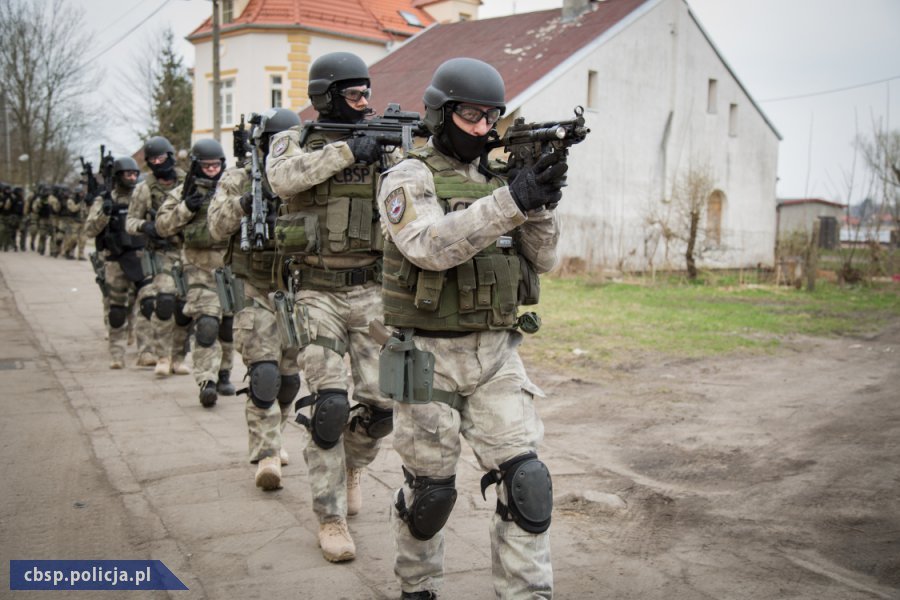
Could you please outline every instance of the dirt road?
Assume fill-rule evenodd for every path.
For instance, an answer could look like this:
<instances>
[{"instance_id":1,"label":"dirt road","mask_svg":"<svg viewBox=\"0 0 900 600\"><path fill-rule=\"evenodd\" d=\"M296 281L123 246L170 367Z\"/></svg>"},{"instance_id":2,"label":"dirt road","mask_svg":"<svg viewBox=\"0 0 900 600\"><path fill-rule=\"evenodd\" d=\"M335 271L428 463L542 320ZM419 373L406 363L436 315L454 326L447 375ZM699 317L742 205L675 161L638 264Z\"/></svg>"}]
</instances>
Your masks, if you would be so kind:
<instances>
[{"instance_id":1,"label":"dirt road","mask_svg":"<svg viewBox=\"0 0 900 600\"><path fill-rule=\"evenodd\" d=\"M533 378L549 394L540 406L547 434L542 454L554 477L556 507L552 527L556 598L671 600L794 598L832 600L900 598L900 322L869 339L791 339L775 355L686 361L649 357L624 369L597 372L594 381L573 381L550 369L532 369ZM391 450L382 453L364 478L365 510L350 523L358 548L358 559L342 566L325 563L318 550L302 456L303 435L292 429L286 446L292 457L281 492L262 493L253 486L253 467L247 463L242 401L223 399L212 411L200 408L190 377L157 380L147 368L109 372L99 297L88 265L28 255L0 254L0 384L4 388L0 470L0 554L4 560L32 558L150 558L162 560L191 590L169 594L178 598L397 599L386 521L388 494L400 481L399 461ZM481 500L474 458L465 452L458 473L459 499L447 527L447 577L441 599L492 599L487 529L494 499ZM5 567L0 580L0 597L24 596L10 591Z\"/></svg>"}]
</instances>

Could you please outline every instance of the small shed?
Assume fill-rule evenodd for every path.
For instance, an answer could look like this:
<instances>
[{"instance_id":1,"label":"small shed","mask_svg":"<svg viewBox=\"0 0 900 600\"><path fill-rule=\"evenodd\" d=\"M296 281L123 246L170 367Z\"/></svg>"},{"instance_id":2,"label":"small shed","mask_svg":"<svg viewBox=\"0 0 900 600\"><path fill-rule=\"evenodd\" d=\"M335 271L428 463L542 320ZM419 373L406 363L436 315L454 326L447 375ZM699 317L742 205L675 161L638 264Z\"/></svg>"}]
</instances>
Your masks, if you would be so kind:
<instances>
[{"instance_id":1,"label":"small shed","mask_svg":"<svg viewBox=\"0 0 900 600\"><path fill-rule=\"evenodd\" d=\"M819 225L819 246L825 248L836 248L840 238L840 219L846 207L839 203L818 198L802 198L800 199L779 199L777 205L777 236L781 239L796 232L801 232L809 236L817 222Z\"/></svg>"}]
</instances>

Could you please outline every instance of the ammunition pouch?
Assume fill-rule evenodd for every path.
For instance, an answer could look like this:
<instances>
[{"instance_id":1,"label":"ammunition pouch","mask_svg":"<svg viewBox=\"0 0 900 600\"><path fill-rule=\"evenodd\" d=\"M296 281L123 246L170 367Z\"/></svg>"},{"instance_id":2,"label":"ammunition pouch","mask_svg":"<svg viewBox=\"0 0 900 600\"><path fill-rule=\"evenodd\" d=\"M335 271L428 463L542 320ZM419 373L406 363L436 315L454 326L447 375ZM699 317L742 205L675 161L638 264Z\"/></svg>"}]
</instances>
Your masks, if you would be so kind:
<instances>
[{"instance_id":1,"label":"ammunition pouch","mask_svg":"<svg viewBox=\"0 0 900 600\"><path fill-rule=\"evenodd\" d=\"M319 229L319 222L317 214L306 212L295 212L278 216L275 222L275 242L278 253L282 255L299 254L318 254L320 246L318 233Z\"/></svg>"}]
</instances>

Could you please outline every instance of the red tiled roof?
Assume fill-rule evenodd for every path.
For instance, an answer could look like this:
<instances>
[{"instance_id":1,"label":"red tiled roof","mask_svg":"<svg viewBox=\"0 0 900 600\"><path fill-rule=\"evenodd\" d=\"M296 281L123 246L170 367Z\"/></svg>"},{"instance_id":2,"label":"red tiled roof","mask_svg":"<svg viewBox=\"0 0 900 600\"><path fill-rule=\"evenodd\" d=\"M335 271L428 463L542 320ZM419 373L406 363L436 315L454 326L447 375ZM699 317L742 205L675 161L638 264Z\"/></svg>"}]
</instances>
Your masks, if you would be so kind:
<instances>
[{"instance_id":1,"label":"red tiled roof","mask_svg":"<svg viewBox=\"0 0 900 600\"><path fill-rule=\"evenodd\" d=\"M230 22L221 25L222 32L256 26L271 27L275 26L300 27L326 31L337 34L383 41L389 41L399 38L406 38L420 32L422 28L409 25L398 12L402 10L413 13L425 27L435 22L426 12L413 6L413 0L331 0L326 3L316 0L250 0L244 11ZM211 19L207 19L186 38L192 40L209 36L212 31Z\"/></svg>"},{"instance_id":2,"label":"red tiled roof","mask_svg":"<svg viewBox=\"0 0 900 600\"><path fill-rule=\"evenodd\" d=\"M818 198L801 198L797 199L777 199L777 207L786 206L808 204L821 204L840 208L844 208L846 206L839 203Z\"/></svg>"},{"instance_id":3,"label":"red tiled roof","mask_svg":"<svg viewBox=\"0 0 900 600\"><path fill-rule=\"evenodd\" d=\"M570 23L561 23L561 9L534 12L489 19L434 25L369 67L374 91L371 105L380 115L388 102L398 102L405 111L424 111L422 97L435 69L447 59L463 56L484 60L498 69L505 82L507 103L512 100L570 57L623 19L647 0L608 0L591 4L592 9ZM309 108L300 115L305 120L315 118L315 112Z\"/></svg>"}]
</instances>

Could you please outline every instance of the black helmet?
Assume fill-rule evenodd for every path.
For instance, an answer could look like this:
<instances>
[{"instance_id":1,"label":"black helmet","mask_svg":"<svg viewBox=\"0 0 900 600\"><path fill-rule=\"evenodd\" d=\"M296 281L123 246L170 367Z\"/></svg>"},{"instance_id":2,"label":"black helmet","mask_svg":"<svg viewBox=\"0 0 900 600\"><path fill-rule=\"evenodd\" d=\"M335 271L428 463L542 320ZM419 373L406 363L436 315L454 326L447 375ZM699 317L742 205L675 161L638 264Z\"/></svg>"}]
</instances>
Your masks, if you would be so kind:
<instances>
[{"instance_id":1,"label":"black helmet","mask_svg":"<svg viewBox=\"0 0 900 600\"><path fill-rule=\"evenodd\" d=\"M288 129L292 127L301 125L301 121L297 113L287 108L273 108L266 111L262 116L265 120L262 133L271 135Z\"/></svg>"},{"instance_id":2,"label":"black helmet","mask_svg":"<svg viewBox=\"0 0 900 600\"><path fill-rule=\"evenodd\" d=\"M175 152L174 148L167 138L160 136L155 136L146 141L143 148L145 160L155 156L159 156L165 154L170 154L174 156Z\"/></svg>"},{"instance_id":3,"label":"black helmet","mask_svg":"<svg viewBox=\"0 0 900 600\"><path fill-rule=\"evenodd\" d=\"M437 68L423 98L426 109L425 126L434 134L441 133L444 117L443 107L449 102L464 102L501 108L501 114L505 113L505 87L502 77L494 67L480 60L469 58L455 58L446 61Z\"/></svg>"},{"instance_id":4,"label":"black helmet","mask_svg":"<svg viewBox=\"0 0 900 600\"><path fill-rule=\"evenodd\" d=\"M224 161L225 157L223 148L219 142L211 138L206 138L196 141L191 149L190 155L191 161L211 160L220 159Z\"/></svg>"},{"instance_id":5,"label":"black helmet","mask_svg":"<svg viewBox=\"0 0 900 600\"><path fill-rule=\"evenodd\" d=\"M116 158L113 164L113 174L117 176L120 172L127 171L134 171L139 172L140 170L136 161L131 156L125 156Z\"/></svg>"},{"instance_id":6,"label":"black helmet","mask_svg":"<svg viewBox=\"0 0 900 600\"><path fill-rule=\"evenodd\" d=\"M365 80L365 84L369 85L370 80L368 68L363 60L356 55L348 52L334 52L322 56L315 60L311 66L309 72L308 95L315 109L322 115L328 115L334 110L332 89L333 85L339 82L349 80Z\"/></svg>"}]
</instances>

